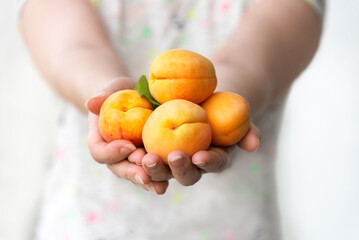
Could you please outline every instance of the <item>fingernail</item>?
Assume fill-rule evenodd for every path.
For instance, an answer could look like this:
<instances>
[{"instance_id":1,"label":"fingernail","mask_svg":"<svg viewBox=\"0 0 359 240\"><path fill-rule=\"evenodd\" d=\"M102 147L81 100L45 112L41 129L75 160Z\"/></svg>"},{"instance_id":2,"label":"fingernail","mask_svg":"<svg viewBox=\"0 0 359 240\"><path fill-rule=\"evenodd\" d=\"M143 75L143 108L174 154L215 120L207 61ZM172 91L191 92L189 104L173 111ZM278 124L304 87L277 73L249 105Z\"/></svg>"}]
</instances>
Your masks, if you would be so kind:
<instances>
[{"instance_id":1,"label":"fingernail","mask_svg":"<svg viewBox=\"0 0 359 240\"><path fill-rule=\"evenodd\" d=\"M254 152L258 152L256 151L258 150L260 145L260 141L258 137L257 141L258 143L257 142L257 147Z\"/></svg>"},{"instance_id":2,"label":"fingernail","mask_svg":"<svg viewBox=\"0 0 359 240\"><path fill-rule=\"evenodd\" d=\"M179 155L174 157L170 159L169 158L169 162L174 166L178 167L183 165L183 159L182 161L183 157Z\"/></svg>"},{"instance_id":3,"label":"fingernail","mask_svg":"<svg viewBox=\"0 0 359 240\"><path fill-rule=\"evenodd\" d=\"M120 153L124 155L127 155L134 151L136 148L134 145L130 144L127 144L120 149Z\"/></svg>"},{"instance_id":4,"label":"fingernail","mask_svg":"<svg viewBox=\"0 0 359 240\"><path fill-rule=\"evenodd\" d=\"M202 167L206 165L206 163L204 162L195 162L192 164L195 164L197 166Z\"/></svg>"},{"instance_id":5,"label":"fingernail","mask_svg":"<svg viewBox=\"0 0 359 240\"><path fill-rule=\"evenodd\" d=\"M139 175L135 175L135 177L134 177L136 182L139 184L142 184L143 186L144 183L142 179Z\"/></svg>"},{"instance_id":6,"label":"fingernail","mask_svg":"<svg viewBox=\"0 0 359 240\"><path fill-rule=\"evenodd\" d=\"M151 168L155 167L157 164L157 162L156 162L152 164L146 164L146 167Z\"/></svg>"}]
</instances>

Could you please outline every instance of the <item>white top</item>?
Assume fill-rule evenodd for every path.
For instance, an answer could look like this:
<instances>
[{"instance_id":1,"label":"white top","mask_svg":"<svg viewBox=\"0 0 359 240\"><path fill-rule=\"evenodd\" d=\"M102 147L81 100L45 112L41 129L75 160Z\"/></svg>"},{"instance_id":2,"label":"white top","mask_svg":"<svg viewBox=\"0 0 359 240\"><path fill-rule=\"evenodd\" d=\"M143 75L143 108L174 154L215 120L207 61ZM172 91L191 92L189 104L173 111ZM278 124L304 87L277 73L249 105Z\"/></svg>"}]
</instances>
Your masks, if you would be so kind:
<instances>
[{"instance_id":1,"label":"white top","mask_svg":"<svg viewBox=\"0 0 359 240\"><path fill-rule=\"evenodd\" d=\"M106 167L95 162L90 156L87 145L87 118L70 105L66 106L59 118L59 133L48 182L46 189L36 235L38 240L83 240L123 240L173 240L234 239L249 240L280 239L280 233L276 201L273 166L277 129L280 118L281 106L275 106L268 110L256 123L263 133L260 150L255 153L248 153L238 150L232 159L231 166L222 173L204 175L198 183L190 187L183 187L172 179L165 195L159 196L143 190L126 180L116 178ZM148 73L153 58L163 51L173 48L183 48L208 56L224 43L240 20L241 14L250 1L241 0L146 0L93 0L107 27L111 37L131 74L135 78ZM309 1L320 5L321 1Z\"/></svg>"}]
</instances>

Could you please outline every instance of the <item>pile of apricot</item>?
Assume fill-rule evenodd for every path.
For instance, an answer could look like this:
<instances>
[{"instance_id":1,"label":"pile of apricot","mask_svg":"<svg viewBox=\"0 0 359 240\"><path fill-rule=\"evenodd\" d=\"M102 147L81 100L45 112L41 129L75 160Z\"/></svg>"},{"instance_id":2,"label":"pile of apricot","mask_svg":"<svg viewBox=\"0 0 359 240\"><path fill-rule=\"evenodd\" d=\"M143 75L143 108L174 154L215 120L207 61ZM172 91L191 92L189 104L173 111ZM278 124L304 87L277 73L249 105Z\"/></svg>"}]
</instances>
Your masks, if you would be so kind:
<instances>
[{"instance_id":1,"label":"pile of apricot","mask_svg":"<svg viewBox=\"0 0 359 240\"><path fill-rule=\"evenodd\" d=\"M250 126L249 105L244 98L236 94L228 92L219 92L213 93L217 84L217 80L214 67L210 60L196 53L186 50L174 49L162 53L155 58L150 69L148 87L153 98L162 105L154 109L151 103L134 90L124 90L116 92L106 99L101 108L99 122L100 135L108 142L118 139L128 139L137 147L144 145L146 151L159 155L166 164L168 154L175 150L181 150L190 156L201 150L207 150L211 144L220 147L229 146L238 142L247 132Z\"/></svg>"}]
</instances>

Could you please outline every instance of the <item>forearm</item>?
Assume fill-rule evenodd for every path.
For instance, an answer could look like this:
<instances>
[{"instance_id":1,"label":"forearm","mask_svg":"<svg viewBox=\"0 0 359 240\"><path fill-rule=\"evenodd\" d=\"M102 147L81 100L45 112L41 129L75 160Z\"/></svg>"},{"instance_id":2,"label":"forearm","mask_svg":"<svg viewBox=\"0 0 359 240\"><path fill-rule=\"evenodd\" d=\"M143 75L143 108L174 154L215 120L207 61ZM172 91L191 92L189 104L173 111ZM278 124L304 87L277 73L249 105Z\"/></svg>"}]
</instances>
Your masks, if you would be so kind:
<instances>
[{"instance_id":1,"label":"forearm","mask_svg":"<svg viewBox=\"0 0 359 240\"><path fill-rule=\"evenodd\" d=\"M20 30L27 45L30 53L35 63L46 80L58 93L71 102L81 110L85 111L84 102L92 95L106 84L106 82L116 77L128 75L127 71L111 45L103 26L96 12L87 0L29 0L25 6L20 24ZM128 84L124 82L124 88Z\"/></svg>"},{"instance_id":2,"label":"forearm","mask_svg":"<svg viewBox=\"0 0 359 240\"><path fill-rule=\"evenodd\" d=\"M213 60L216 67L217 74L219 81L217 90L222 90L235 91L245 97L250 103L253 115L258 115L262 112L282 94L288 89L292 82L305 68L309 63L313 56L317 48L320 36L321 28L320 20L313 9L304 1L296 0L261 0L251 6L244 15L241 23L226 45L214 55Z\"/></svg>"}]
</instances>

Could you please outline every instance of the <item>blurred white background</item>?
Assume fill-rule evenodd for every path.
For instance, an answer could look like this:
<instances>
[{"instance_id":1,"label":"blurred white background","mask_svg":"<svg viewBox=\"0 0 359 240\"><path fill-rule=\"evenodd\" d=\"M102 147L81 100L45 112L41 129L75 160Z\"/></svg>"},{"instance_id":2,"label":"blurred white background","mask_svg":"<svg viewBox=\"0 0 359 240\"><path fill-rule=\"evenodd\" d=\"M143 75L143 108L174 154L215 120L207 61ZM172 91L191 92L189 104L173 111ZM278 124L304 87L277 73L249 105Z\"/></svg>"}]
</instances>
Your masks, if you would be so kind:
<instances>
[{"instance_id":1,"label":"blurred white background","mask_svg":"<svg viewBox=\"0 0 359 240\"><path fill-rule=\"evenodd\" d=\"M327 13L321 46L314 60L310 66L294 84L286 106L278 148L279 154L277 162L277 179L284 235L287 240L317 240L321 239L330 240L359 240L359 88L359 0L327 0Z\"/></svg>"},{"instance_id":2,"label":"blurred white background","mask_svg":"<svg viewBox=\"0 0 359 240\"><path fill-rule=\"evenodd\" d=\"M55 129L54 98L51 91L38 75L22 43L16 27L16 10L15 1L0 0L0 7L0 240L28 240L31 235L35 215L40 198L40 194L45 178L45 171L51 148Z\"/></svg>"},{"instance_id":3,"label":"blurred white background","mask_svg":"<svg viewBox=\"0 0 359 240\"><path fill-rule=\"evenodd\" d=\"M351 240L359 240L359 146L359 69L359 0L332 0L328 2L326 21L321 46L313 62L293 86L286 107L279 141L277 166L279 202L282 218L284 240L336 240L340 239ZM34 69L16 29L15 3L11 1L0 1L0 240L20 240L31 239L33 224L39 201L55 131L55 98L50 90L43 82Z\"/></svg>"}]
</instances>

